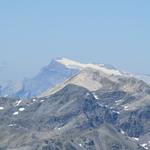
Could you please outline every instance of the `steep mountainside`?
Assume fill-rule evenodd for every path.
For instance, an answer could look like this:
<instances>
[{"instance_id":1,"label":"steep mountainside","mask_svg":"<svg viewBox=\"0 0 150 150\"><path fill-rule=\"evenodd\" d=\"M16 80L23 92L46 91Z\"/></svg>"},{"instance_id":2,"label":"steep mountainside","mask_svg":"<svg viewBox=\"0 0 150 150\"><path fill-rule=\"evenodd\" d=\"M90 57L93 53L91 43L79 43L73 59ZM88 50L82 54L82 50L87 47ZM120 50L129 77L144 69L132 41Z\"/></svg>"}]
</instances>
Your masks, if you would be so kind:
<instances>
[{"instance_id":1,"label":"steep mountainside","mask_svg":"<svg viewBox=\"0 0 150 150\"><path fill-rule=\"evenodd\" d=\"M75 84L80 85L79 83L81 82L81 86L83 86L83 81L84 83L84 87L85 87L91 90L95 90L101 86L101 83L95 81L93 85L92 73L89 73L94 71L99 72L99 79L101 75L102 80L105 78L109 79L110 78L114 80L115 78L120 76L125 77L135 77L138 79L145 81L146 83L150 83L150 77L147 75L131 75L130 73L126 73L116 69L110 65L98 64L85 64L67 59L65 58L59 58L57 59L52 60L50 64L43 68L41 70L36 76L30 79L26 78L27 79L24 79L23 83L17 83L10 81L4 83L0 83L0 96L17 97L25 98L29 98L41 95L48 95L48 91L57 85L64 82L65 80L69 80L72 77L81 72L79 76L80 77L80 81L78 77L77 77L72 80L73 84ZM88 78L87 84L85 81L87 76L91 75L91 78ZM86 71L89 70L88 72Z\"/></svg>"},{"instance_id":2,"label":"steep mountainside","mask_svg":"<svg viewBox=\"0 0 150 150\"><path fill-rule=\"evenodd\" d=\"M116 76L121 75L121 72L109 66L106 66L102 64L84 64L67 59L63 58L59 58L59 59L54 60L47 66L42 69L39 74L32 79L26 79L25 81L24 79L22 91L21 89L16 95L17 96L26 98L29 97L37 96L57 85L63 82L67 79L70 78L78 73L82 70L89 68L90 69L94 69L99 70L104 73L108 75L112 75L112 74Z\"/></svg>"},{"instance_id":3,"label":"steep mountainside","mask_svg":"<svg viewBox=\"0 0 150 150\"><path fill-rule=\"evenodd\" d=\"M80 70L72 68L68 68L62 64L60 63L56 60L52 60L52 62L47 66L41 69L41 70L34 78L30 79L26 79L24 80L22 89L18 92L16 93L16 97L20 97L25 98L33 97L39 95L43 92L49 88L53 87L54 86L59 83L63 82L63 81L77 73Z\"/></svg>"},{"instance_id":4,"label":"steep mountainside","mask_svg":"<svg viewBox=\"0 0 150 150\"><path fill-rule=\"evenodd\" d=\"M117 122L117 127L123 133L131 138L135 140L140 144L147 149L149 149L150 143L150 139L149 132L150 134L149 121L149 111L148 109L150 105L150 86L143 81L138 79L131 76L121 75L115 76L117 75L109 75L104 73L100 70L88 68L83 70L79 73L73 77L61 84L45 92L40 96L46 96L48 97L53 94L56 93L62 89L66 86L70 84L74 84L80 86L81 86L87 89L92 93L95 98L99 103L99 105L104 106L117 112L119 115Z\"/></svg>"},{"instance_id":5,"label":"steep mountainside","mask_svg":"<svg viewBox=\"0 0 150 150\"><path fill-rule=\"evenodd\" d=\"M144 148L138 144L138 142L125 135L118 126L119 122L118 123L119 114L117 111L101 104L95 97L95 95L88 90L82 87L74 85L67 85L63 89L51 96L46 98L41 99L37 99L19 100L3 98L0 99L0 105L2 109L0 111L1 115L0 116L0 146L1 150L66 150L144 150Z\"/></svg>"},{"instance_id":6,"label":"steep mountainside","mask_svg":"<svg viewBox=\"0 0 150 150\"><path fill-rule=\"evenodd\" d=\"M56 85L54 88L51 88L41 94L40 97L44 96L42 97L48 96L55 92L60 90L61 89L65 86L69 84L73 84L78 85L84 87L93 92L97 91L98 90L105 91L123 90L123 91L131 93L136 92L146 92L148 95L150 91L149 85L148 85L143 81L133 77L134 76L129 76L125 74L118 75L114 74L108 74L98 69L92 68L87 68L82 70L79 73L68 79L64 82L61 84Z\"/></svg>"}]
</instances>

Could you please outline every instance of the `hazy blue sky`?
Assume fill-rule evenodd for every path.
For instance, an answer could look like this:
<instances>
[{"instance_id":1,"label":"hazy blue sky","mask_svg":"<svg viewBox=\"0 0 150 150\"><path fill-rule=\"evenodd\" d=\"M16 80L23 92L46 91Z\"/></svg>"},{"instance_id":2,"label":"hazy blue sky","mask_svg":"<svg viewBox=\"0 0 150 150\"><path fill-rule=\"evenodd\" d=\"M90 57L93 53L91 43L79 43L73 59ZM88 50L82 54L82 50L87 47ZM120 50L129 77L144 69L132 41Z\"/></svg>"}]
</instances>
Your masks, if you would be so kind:
<instances>
[{"instance_id":1,"label":"hazy blue sky","mask_svg":"<svg viewBox=\"0 0 150 150\"><path fill-rule=\"evenodd\" d=\"M73 0L75 1L67 0L1 0L0 3L0 80L7 79L22 79L24 76L31 77L38 72L41 67L48 64L52 58L59 57L65 57L84 62L97 62L111 64L122 69L140 73L150 74L150 0L96 0Z\"/></svg>"}]
</instances>

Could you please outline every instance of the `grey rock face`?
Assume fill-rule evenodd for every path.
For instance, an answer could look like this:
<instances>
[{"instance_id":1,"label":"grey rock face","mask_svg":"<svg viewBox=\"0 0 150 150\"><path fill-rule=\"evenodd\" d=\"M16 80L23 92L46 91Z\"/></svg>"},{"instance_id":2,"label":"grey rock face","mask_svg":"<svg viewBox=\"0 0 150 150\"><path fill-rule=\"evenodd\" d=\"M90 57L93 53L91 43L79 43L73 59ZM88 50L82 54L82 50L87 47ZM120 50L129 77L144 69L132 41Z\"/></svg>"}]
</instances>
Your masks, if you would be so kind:
<instances>
[{"instance_id":1,"label":"grey rock face","mask_svg":"<svg viewBox=\"0 0 150 150\"><path fill-rule=\"evenodd\" d=\"M121 124L121 128L125 131L126 131L127 134L132 137L138 137L145 134L145 133L149 133L150 131L150 127L149 129L150 123L150 106L145 106L147 107L143 107L135 111L131 112L127 119L128 120L126 120L122 123Z\"/></svg>"},{"instance_id":2,"label":"grey rock face","mask_svg":"<svg viewBox=\"0 0 150 150\"><path fill-rule=\"evenodd\" d=\"M0 106L4 106L4 109L0 111L0 145L1 149L8 150L74 150L120 150L140 150L144 149L135 142L131 141L128 137L120 133L116 127L118 122L118 113L111 109L105 106L101 106L98 101L91 92L84 88L74 85L69 85L64 88L58 92L54 94L49 97L40 99L30 99L24 100L19 103L18 104L18 100L14 99L11 100L6 98L4 99L0 98Z\"/></svg>"},{"instance_id":3,"label":"grey rock face","mask_svg":"<svg viewBox=\"0 0 150 150\"><path fill-rule=\"evenodd\" d=\"M49 65L41 69L41 70L34 78L30 79L25 79L23 83L23 88L17 93L16 94L17 97L29 98L40 95L43 92L47 90L47 89L52 87L64 81L68 78L72 76L78 72L80 70L75 69L71 69L67 68L63 65L54 60L49 64Z\"/></svg>"}]
</instances>

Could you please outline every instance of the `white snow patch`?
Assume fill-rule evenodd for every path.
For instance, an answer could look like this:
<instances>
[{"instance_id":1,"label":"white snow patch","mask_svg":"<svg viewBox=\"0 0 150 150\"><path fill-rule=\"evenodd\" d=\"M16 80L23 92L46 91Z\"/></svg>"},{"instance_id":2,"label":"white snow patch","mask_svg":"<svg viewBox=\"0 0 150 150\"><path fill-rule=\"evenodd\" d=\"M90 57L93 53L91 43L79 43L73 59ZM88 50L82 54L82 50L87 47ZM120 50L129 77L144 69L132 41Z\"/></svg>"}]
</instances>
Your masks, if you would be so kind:
<instances>
[{"instance_id":1,"label":"white snow patch","mask_svg":"<svg viewBox=\"0 0 150 150\"><path fill-rule=\"evenodd\" d=\"M10 124L7 126L12 127L16 125L17 124Z\"/></svg>"},{"instance_id":2,"label":"white snow patch","mask_svg":"<svg viewBox=\"0 0 150 150\"><path fill-rule=\"evenodd\" d=\"M108 105L105 105L106 108L108 108Z\"/></svg>"},{"instance_id":3,"label":"white snow patch","mask_svg":"<svg viewBox=\"0 0 150 150\"><path fill-rule=\"evenodd\" d=\"M93 94L93 95L96 100L100 99L97 97L99 96L94 93Z\"/></svg>"},{"instance_id":4,"label":"white snow patch","mask_svg":"<svg viewBox=\"0 0 150 150\"><path fill-rule=\"evenodd\" d=\"M14 112L13 115L18 115L19 114L18 110L17 112Z\"/></svg>"},{"instance_id":5,"label":"white snow patch","mask_svg":"<svg viewBox=\"0 0 150 150\"><path fill-rule=\"evenodd\" d=\"M59 127L55 127L54 130L59 130L60 132L61 128Z\"/></svg>"},{"instance_id":6,"label":"white snow patch","mask_svg":"<svg viewBox=\"0 0 150 150\"><path fill-rule=\"evenodd\" d=\"M0 107L0 110L4 110L4 107Z\"/></svg>"},{"instance_id":7,"label":"white snow patch","mask_svg":"<svg viewBox=\"0 0 150 150\"><path fill-rule=\"evenodd\" d=\"M139 141L139 138L132 137L133 140L138 141Z\"/></svg>"},{"instance_id":8,"label":"white snow patch","mask_svg":"<svg viewBox=\"0 0 150 150\"><path fill-rule=\"evenodd\" d=\"M35 102L38 100L34 99L31 101Z\"/></svg>"},{"instance_id":9,"label":"white snow patch","mask_svg":"<svg viewBox=\"0 0 150 150\"><path fill-rule=\"evenodd\" d=\"M124 134L126 133L121 129L121 133Z\"/></svg>"},{"instance_id":10,"label":"white snow patch","mask_svg":"<svg viewBox=\"0 0 150 150\"><path fill-rule=\"evenodd\" d=\"M82 144L80 142L79 146L82 147Z\"/></svg>"},{"instance_id":11,"label":"white snow patch","mask_svg":"<svg viewBox=\"0 0 150 150\"><path fill-rule=\"evenodd\" d=\"M119 114L121 113L118 111L113 110L112 112Z\"/></svg>"},{"instance_id":12,"label":"white snow patch","mask_svg":"<svg viewBox=\"0 0 150 150\"><path fill-rule=\"evenodd\" d=\"M147 150L148 150L148 149L147 145L149 144L145 143L140 145Z\"/></svg>"},{"instance_id":13,"label":"white snow patch","mask_svg":"<svg viewBox=\"0 0 150 150\"><path fill-rule=\"evenodd\" d=\"M20 113L21 112L25 110L25 108L21 107L22 108L19 108Z\"/></svg>"},{"instance_id":14,"label":"white snow patch","mask_svg":"<svg viewBox=\"0 0 150 150\"><path fill-rule=\"evenodd\" d=\"M44 102L44 100L40 100L40 102Z\"/></svg>"},{"instance_id":15,"label":"white snow patch","mask_svg":"<svg viewBox=\"0 0 150 150\"><path fill-rule=\"evenodd\" d=\"M118 105L123 101L121 100L117 100L116 102L115 100L116 105Z\"/></svg>"},{"instance_id":16,"label":"white snow patch","mask_svg":"<svg viewBox=\"0 0 150 150\"><path fill-rule=\"evenodd\" d=\"M16 101L16 106L19 106L21 104L22 100L18 100L20 101Z\"/></svg>"},{"instance_id":17,"label":"white snow patch","mask_svg":"<svg viewBox=\"0 0 150 150\"><path fill-rule=\"evenodd\" d=\"M128 111L129 109L129 107L127 106L123 106L125 111Z\"/></svg>"}]
</instances>

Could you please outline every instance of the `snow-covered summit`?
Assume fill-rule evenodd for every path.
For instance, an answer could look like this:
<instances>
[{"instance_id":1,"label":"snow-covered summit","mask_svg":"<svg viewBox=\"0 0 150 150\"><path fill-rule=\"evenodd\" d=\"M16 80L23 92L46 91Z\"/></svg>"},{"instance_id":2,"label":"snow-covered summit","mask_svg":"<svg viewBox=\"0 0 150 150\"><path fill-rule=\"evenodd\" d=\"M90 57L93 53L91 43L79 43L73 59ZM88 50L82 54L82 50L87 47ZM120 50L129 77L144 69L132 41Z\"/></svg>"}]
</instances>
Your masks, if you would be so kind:
<instances>
[{"instance_id":1,"label":"snow-covered summit","mask_svg":"<svg viewBox=\"0 0 150 150\"><path fill-rule=\"evenodd\" d=\"M92 64L90 63L86 64L75 61L65 58L60 58L55 60L57 61L57 62L67 67L67 68L74 69L72 68L76 69L80 69L80 70L82 69L89 68L102 71L103 72L110 75L122 75L122 74L119 70L107 67L103 64Z\"/></svg>"}]
</instances>

